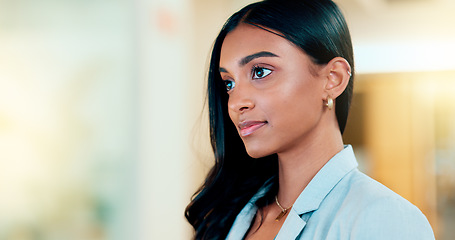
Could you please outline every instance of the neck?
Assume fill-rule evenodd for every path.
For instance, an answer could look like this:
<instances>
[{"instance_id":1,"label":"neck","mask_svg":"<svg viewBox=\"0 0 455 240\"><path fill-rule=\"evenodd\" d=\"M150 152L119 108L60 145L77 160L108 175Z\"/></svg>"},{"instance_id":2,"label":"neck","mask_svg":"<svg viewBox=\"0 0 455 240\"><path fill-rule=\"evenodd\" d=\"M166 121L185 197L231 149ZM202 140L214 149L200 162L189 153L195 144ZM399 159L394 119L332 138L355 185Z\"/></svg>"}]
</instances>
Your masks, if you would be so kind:
<instances>
[{"instance_id":1,"label":"neck","mask_svg":"<svg viewBox=\"0 0 455 240\"><path fill-rule=\"evenodd\" d=\"M300 146L289 152L278 154L279 166L279 186L278 199L281 205L285 208L292 206L295 201L301 193L317 173L330 159L344 148L342 138L337 126L336 124L334 132L330 130L334 127L328 127L322 128L323 134L319 133L307 138L311 140L307 142L303 142Z\"/></svg>"}]
</instances>

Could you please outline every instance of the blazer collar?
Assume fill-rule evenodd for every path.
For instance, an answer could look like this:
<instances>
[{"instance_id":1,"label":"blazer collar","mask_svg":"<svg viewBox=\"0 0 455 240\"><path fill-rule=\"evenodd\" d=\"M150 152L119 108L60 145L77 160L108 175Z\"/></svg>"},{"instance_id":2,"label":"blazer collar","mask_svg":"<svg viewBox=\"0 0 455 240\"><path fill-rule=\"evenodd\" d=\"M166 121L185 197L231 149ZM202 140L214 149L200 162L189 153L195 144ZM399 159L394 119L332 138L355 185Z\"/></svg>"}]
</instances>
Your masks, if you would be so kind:
<instances>
[{"instance_id":1,"label":"blazer collar","mask_svg":"<svg viewBox=\"0 0 455 240\"><path fill-rule=\"evenodd\" d=\"M318 209L324 199L343 177L358 166L351 145L346 145L344 149L337 154L324 165L322 169L318 172L299 196L290 211L283 225L275 239L276 240L281 240L296 239L301 233L307 222L311 216L312 212Z\"/></svg>"},{"instance_id":2,"label":"blazer collar","mask_svg":"<svg viewBox=\"0 0 455 240\"><path fill-rule=\"evenodd\" d=\"M297 214L301 215L318 209L321 203L324 199L343 177L358 166L351 145L346 145L342 151L337 154L324 165L322 169L318 172L299 196L293 206L293 208Z\"/></svg>"}]
</instances>

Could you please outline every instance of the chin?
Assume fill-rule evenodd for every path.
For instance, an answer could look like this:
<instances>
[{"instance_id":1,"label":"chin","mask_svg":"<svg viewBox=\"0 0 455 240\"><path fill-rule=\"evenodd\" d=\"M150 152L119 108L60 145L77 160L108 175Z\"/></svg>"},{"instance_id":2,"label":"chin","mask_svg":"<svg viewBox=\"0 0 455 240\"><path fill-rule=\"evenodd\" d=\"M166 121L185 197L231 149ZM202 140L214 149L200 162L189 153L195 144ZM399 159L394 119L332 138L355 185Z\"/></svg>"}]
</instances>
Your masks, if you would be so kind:
<instances>
[{"instance_id":1,"label":"chin","mask_svg":"<svg viewBox=\"0 0 455 240\"><path fill-rule=\"evenodd\" d=\"M265 151L265 149L263 148L257 148L247 147L246 145L246 150L248 155L253 158L260 158L268 156L272 154L274 154L273 153L269 151Z\"/></svg>"}]
</instances>

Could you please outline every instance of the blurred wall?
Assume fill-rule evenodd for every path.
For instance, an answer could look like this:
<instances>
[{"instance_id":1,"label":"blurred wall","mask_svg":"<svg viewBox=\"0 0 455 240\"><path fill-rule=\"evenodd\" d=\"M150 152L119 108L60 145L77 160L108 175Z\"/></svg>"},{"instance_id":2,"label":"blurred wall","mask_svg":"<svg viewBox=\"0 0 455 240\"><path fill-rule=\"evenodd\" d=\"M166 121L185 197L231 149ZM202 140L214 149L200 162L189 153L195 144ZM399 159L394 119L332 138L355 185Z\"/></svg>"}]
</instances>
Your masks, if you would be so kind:
<instances>
[{"instance_id":1,"label":"blurred wall","mask_svg":"<svg viewBox=\"0 0 455 240\"><path fill-rule=\"evenodd\" d=\"M133 174L136 163L136 128L137 114L136 85L133 16L133 6L127 1L118 0L98 1L13 0L0 2L0 239L127 239L132 233L130 210L132 199L128 192L134 186Z\"/></svg>"},{"instance_id":2,"label":"blurred wall","mask_svg":"<svg viewBox=\"0 0 455 240\"><path fill-rule=\"evenodd\" d=\"M191 67L190 52L192 41L190 29L192 23L189 2L184 0L165 1L155 0L137 0L136 4L137 14L137 29L138 43L137 47L139 88L138 95L140 113L138 130L139 164L137 169L138 205L138 239L185 239L189 234L189 225L184 222L184 209L190 198L191 169L190 164L194 159L189 149L190 135L190 130L194 122L193 111L199 111L200 107L193 107L194 100L189 98L196 84L191 78Z\"/></svg>"},{"instance_id":3,"label":"blurred wall","mask_svg":"<svg viewBox=\"0 0 455 240\"><path fill-rule=\"evenodd\" d=\"M406 72L415 71L434 71L455 69L455 62L451 60L455 52L455 32L451 26L455 19L455 1L449 0L335 0L343 11L348 22L354 46L356 64L358 73Z\"/></svg>"}]
</instances>

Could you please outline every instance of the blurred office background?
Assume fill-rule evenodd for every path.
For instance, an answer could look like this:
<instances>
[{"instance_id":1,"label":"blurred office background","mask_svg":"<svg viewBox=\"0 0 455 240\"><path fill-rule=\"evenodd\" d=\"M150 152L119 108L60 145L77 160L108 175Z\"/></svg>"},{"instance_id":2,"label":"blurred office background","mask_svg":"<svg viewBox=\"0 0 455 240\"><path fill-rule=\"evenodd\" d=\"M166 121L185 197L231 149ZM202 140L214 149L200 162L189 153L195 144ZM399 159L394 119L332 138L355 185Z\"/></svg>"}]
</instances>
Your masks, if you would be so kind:
<instances>
[{"instance_id":1,"label":"blurred office background","mask_svg":"<svg viewBox=\"0 0 455 240\"><path fill-rule=\"evenodd\" d=\"M234 0L0 0L0 240L64 240L189 239L192 231L183 216L184 208L201 182L211 163L204 98L205 73L211 44L226 18L236 10L252 1ZM455 29L455 0L337 0L350 24L355 49L357 74L354 101L345 141L353 144L363 170L418 206L427 216L440 240L455 239L455 94Z\"/></svg>"}]
</instances>

